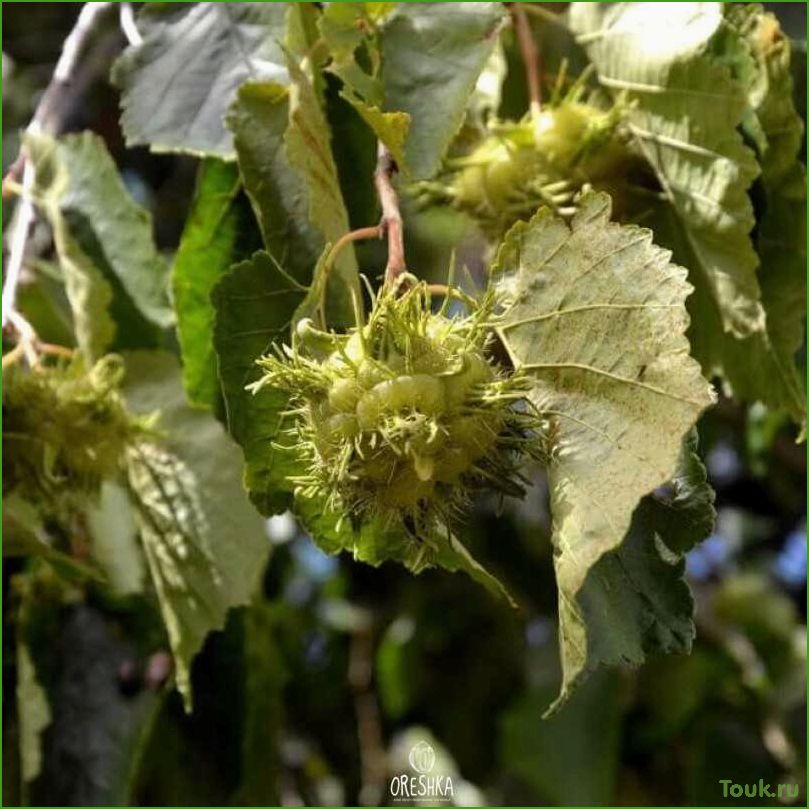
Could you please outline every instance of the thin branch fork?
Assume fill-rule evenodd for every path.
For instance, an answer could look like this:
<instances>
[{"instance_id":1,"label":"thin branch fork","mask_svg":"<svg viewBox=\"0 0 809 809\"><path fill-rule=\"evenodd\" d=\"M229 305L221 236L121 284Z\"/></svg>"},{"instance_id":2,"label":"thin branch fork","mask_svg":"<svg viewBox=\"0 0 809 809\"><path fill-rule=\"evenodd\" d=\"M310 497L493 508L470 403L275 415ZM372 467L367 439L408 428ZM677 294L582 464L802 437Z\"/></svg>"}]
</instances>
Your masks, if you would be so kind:
<instances>
[{"instance_id":1,"label":"thin branch fork","mask_svg":"<svg viewBox=\"0 0 809 809\"><path fill-rule=\"evenodd\" d=\"M398 168L394 159L387 148L380 141L378 145L376 170L374 176L375 185L382 209L380 227L387 237L388 245L388 257L385 273L384 285L388 287L406 270L403 236L403 224L400 211L398 195L393 185L393 177Z\"/></svg>"}]
</instances>

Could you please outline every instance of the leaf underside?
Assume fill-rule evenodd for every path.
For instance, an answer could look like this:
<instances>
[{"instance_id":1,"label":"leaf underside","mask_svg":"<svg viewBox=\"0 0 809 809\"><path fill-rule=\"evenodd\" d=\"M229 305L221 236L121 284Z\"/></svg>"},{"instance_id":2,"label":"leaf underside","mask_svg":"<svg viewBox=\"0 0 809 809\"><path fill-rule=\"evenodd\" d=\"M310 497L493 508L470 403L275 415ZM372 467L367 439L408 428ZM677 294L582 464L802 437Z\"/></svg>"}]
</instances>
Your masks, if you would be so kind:
<instances>
[{"instance_id":1,"label":"leaf underside","mask_svg":"<svg viewBox=\"0 0 809 809\"><path fill-rule=\"evenodd\" d=\"M690 291L683 269L669 263L670 254L654 245L650 230L610 223L610 198L603 193L584 196L570 226L542 208L530 222L514 225L501 247L492 274L507 308L496 329L516 368L532 375L536 381L529 398L546 422L552 458L549 470L564 677L562 699L584 671L598 664L600 653L581 600L589 574L607 553L621 547L640 499L675 476L683 438L714 397L689 351L685 299Z\"/></svg>"},{"instance_id":2,"label":"leaf underside","mask_svg":"<svg viewBox=\"0 0 809 809\"><path fill-rule=\"evenodd\" d=\"M246 81L272 81L286 83L287 75L282 48L287 4L251 2L228 4L205 2L190 4L149 4L139 13L137 24L144 41L127 49L113 66L113 80L121 90L121 123L128 145L149 145L155 152L181 152L234 159L232 136L224 126L223 118L239 87Z\"/></svg>"}]
</instances>

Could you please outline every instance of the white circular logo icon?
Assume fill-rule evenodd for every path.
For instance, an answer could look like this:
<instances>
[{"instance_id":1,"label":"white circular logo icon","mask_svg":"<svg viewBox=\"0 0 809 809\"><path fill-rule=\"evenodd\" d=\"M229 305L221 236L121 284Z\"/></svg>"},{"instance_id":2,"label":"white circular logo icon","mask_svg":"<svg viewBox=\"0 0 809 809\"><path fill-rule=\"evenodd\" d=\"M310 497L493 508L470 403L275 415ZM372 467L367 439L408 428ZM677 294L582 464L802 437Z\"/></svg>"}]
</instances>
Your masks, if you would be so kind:
<instances>
[{"instance_id":1,"label":"white circular logo icon","mask_svg":"<svg viewBox=\"0 0 809 809\"><path fill-rule=\"evenodd\" d=\"M411 767L417 772L424 774L429 773L432 769L435 763L435 753L430 744L424 741L420 741L411 748L409 755L409 762Z\"/></svg>"}]
</instances>

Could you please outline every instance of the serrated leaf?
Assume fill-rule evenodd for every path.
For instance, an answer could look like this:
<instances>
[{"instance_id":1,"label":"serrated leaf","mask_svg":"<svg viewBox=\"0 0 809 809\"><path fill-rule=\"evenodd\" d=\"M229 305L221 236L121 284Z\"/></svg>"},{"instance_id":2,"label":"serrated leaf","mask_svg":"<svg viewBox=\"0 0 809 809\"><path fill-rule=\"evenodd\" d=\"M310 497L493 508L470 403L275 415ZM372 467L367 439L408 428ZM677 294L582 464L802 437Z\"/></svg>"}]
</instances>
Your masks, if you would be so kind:
<instances>
[{"instance_id":1,"label":"serrated leaf","mask_svg":"<svg viewBox=\"0 0 809 809\"><path fill-rule=\"evenodd\" d=\"M329 127L309 79L291 59L288 64L290 76L289 125L284 138L290 163L304 179L309 202L309 218L319 230L327 243L334 243L350 229L336 165L331 150ZM341 325L352 322L353 311L351 293L355 292L360 302L358 269L352 243L339 251L330 274L328 296L330 309Z\"/></svg>"},{"instance_id":2,"label":"serrated leaf","mask_svg":"<svg viewBox=\"0 0 809 809\"><path fill-rule=\"evenodd\" d=\"M248 603L261 579L269 551L262 521L252 508L239 482L240 459L238 449L230 442L220 424L207 413L187 406L181 382L179 365L173 355L157 352L134 352L126 356L127 374L125 393L130 407L137 412L161 411L158 427L166 437L162 446L148 445L135 449L129 469L129 487L135 492L142 540L176 663L176 680L187 706L191 706L190 664L209 632L222 628L229 608Z\"/></svg>"},{"instance_id":3,"label":"serrated leaf","mask_svg":"<svg viewBox=\"0 0 809 809\"><path fill-rule=\"evenodd\" d=\"M691 288L685 280L686 271L669 263L670 254L654 245L650 230L610 223L610 198L604 194L586 194L570 226L544 208L528 223L515 224L501 246L493 272L507 308L496 329L515 367L536 378L529 398L546 420L552 460L548 469L563 645L564 696L589 661L587 645L580 641L590 630L579 620L583 632L573 632L571 619L582 614L578 600L590 571L606 553L619 547L629 528L633 512L642 497L675 476L682 438L714 397L693 358L684 334L688 321L684 303Z\"/></svg>"},{"instance_id":4,"label":"serrated leaf","mask_svg":"<svg viewBox=\"0 0 809 809\"><path fill-rule=\"evenodd\" d=\"M249 84L242 87L228 117L228 126L233 130L244 184L261 227L266 249L290 276L305 284L311 283L315 265L326 243L335 241L348 230L348 219L331 150L328 127L308 79L299 69L290 62L293 84L288 88L273 84ZM329 311L334 321L343 324L353 321L349 290L358 284L357 268L352 245L348 245L338 258L329 288Z\"/></svg>"},{"instance_id":5,"label":"serrated leaf","mask_svg":"<svg viewBox=\"0 0 809 809\"><path fill-rule=\"evenodd\" d=\"M286 82L287 76L281 44L284 38L286 3L247 3L227 4L203 2L190 4L149 3L138 15L137 23L144 42L128 48L113 66L113 80L121 90L122 118L121 123L129 146L147 144L156 152L183 152L232 159L234 154L232 137L224 125L223 118L241 85L247 81Z\"/></svg>"},{"instance_id":6,"label":"serrated leaf","mask_svg":"<svg viewBox=\"0 0 809 809\"><path fill-rule=\"evenodd\" d=\"M755 220L748 192L759 170L753 154L744 144L738 129L746 115L747 99L743 87L732 76L728 66L709 51L722 25L722 3L678 3L662 7L633 3L610 4L573 3L568 11L571 25L597 69L600 84L615 96L629 97L628 123L642 152L654 168L673 212L673 219L690 251L688 266L696 292L688 307L694 321L691 335L694 352L709 371L718 363L717 344L724 330L738 338L764 331L764 318L756 272L758 262L750 236Z\"/></svg>"},{"instance_id":7,"label":"serrated leaf","mask_svg":"<svg viewBox=\"0 0 809 809\"><path fill-rule=\"evenodd\" d=\"M416 538L400 525L386 524L379 518L366 521L356 527L329 508L322 499L305 497L297 493L295 500L295 513L316 544L326 553L335 554L345 551L350 552L354 559L377 567L385 561L396 561L415 574L436 566L451 572L462 571L495 595L515 607L515 603L502 583L475 560L455 535L435 532L429 538Z\"/></svg>"},{"instance_id":8,"label":"serrated leaf","mask_svg":"<svg viewBox=\"0 0 809 809\"><path fill-rule=\"evenodd\" d=\"M384 112L406 112L412 119L405 150L406 161L414 180L429 178L437 172L451 140L461 127L469 98L493 48L505 13L500 3L432 3L422 4L400 3L384 21L381 32L383 103Z\"/></svg>"},{"instance_id":9,"label":"serrated leaf","mask_svg":"<svg viewBox=\"0 0 809 809\"><path fill-rule=\"evenodd\" d=\"M245 462L244 483L256 508L266 516L285 510L290 500L287 465L294 461L289 453L275 451L272 446L277 440L283 412L287 404L287 397L279 391L266 389L256 397L245 387L261 375L255 361L288 335L291 320L306 291L283 271L268 253L258 252L252 258L233 267L214 287L212 298L215 310L214 345L217 354L219 375L225 400L228 428L234 439L242 448Z\"/></svg>"},{"instance_id":10,"label":"serrated leaf","mask_svg":"<svg viewBox=\"0 0 809 809\"><path fill-rule=\"evenodd\" d=\"M689 653L695 632L693 621L693 600L684 576L684 554L710 534L714 524L713 491L707 481L706 471L696 452L696 430L692 431L683 445L677 471L671 481L643 498L633 514L629 531L619 547L601 557L589 572L575 602L560 605L560 630L566 683L551 711L562 705L579 682L598 665L641 664L649 652Z\"/></svg>"},{"instance_id":11,"label":"serrated leaf","mask_svg":"<svg viewBox=\"0 0 809 809\"><path fill-rule=\"evenodd\" d=\"M16 662L17 666L16 693L19 728L19 750L22 780L26 783L33 781L41 772L42 760L41 735L51 722L51 714L46 692L38 681L35 666L27 646L21 642L17 644Z\"/></svg>"},{"instance_id":12,"label":"serrated leaf","mask_svg":"<svg viewBox=\"0 0 809 809\"><path fill-rule=\"evenodd\" d=\"M214 311L209 295L216 281L235 263L259 247L257 236L253 235L255 221L241 193L241 181L236 166L214 159L207 159L201 164L194 198L172 268L172 282L178 334L183 360L183 382L189 399L192 403L213 408L221 396L217 374L215 353L212 344Z\"/></svg>"},{"instance_id":13,"label":"serrated leaf","mask_svg":"<svg viewBox=\"0 0 809 809\"><path fill-rule=\"evenodd\" d=\"M89 132L55 139L43 134L25 136L26 150L36 169L35 195L50 223L73 314L79 347L89 359L97 359L115 342L116 346L129 347L156 344L156 327L165 328L173 324L173 315L168 299L168 267L153 244L151 216L130 197L101 138ZM116 323L121 329L116 341Z\"/></svg>"},{"instance_id":14,"label":"serrated leaf","mask_svg":"<svg viewBox=\"0 0 809 809\"><path fill-rule=\"evenodd\" d=\"M392 155L400 172L408 173L404 147L410 124L410 115L403 112L382 112L383 90L380 74L381 61L378 22L390 12L395 4L384 4L390 8L380 8L376 3L350 2L327 4L317 26L329 50L331 59L329 70L343 81L342 97L350 103ZM370 71L362 68L358 60L369 65Z\"/></svg>"},{"instance_id":15,"label":"serrated leaf","mask_svg":"<svg viewBox=\"0 0 809 809\"><path fill-rule=\"evenodd\" d=\"M302 283L308 283L314 266L324 245L324 239L308 218L308 199L303 181L289 163L283 143L289 117L288 89L273 83L256 84L248 83L241 87L227 117L227 124L233 133L241 176L260 228L266 250L278 261L291 276Z\"/></svg>"}]
</instances>

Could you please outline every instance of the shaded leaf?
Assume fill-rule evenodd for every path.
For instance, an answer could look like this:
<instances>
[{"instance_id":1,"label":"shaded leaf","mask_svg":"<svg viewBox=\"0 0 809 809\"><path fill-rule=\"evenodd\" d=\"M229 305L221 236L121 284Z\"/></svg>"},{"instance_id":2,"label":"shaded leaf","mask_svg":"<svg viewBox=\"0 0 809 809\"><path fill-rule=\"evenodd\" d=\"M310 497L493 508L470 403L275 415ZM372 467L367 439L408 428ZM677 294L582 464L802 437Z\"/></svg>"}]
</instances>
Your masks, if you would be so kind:
<instances>
[{"instance_id":1,"label":"shaded leaf","mask_svg":"<svg viewBox=\"0 0 809 809\"><path fill-rule=\"evenodd\" d=\"M642 497L674 476L683 437L714 397L693 360L684 333L688 320L684 304L690 289L683 269L669 263L670 254L652 244L652 232L633 226L621 226L610 222L610 199L605 193L584 195L571 226L542 208L529 223L515 224L501 246L493 273L507 308L496 328L515 366L536 378L529 397L545 420L551 455L549 470L564 677L562 698L583 672L599 661L590 658L590 631L578 599L591 568L608 552L618 547L629 529L633 512Z\"/></svg>"},{"instance_id":2,"label":"shaded leaf","mask_svg":"<svg viewBox=\"0 0 809 809\"><path fill-rule=\"evenodd\" d=\"M236 166L209 158L201 164L196 191L172 268L172 281L178 333L183 359L183 381L189 400L198 405L214 407L220 396L215 354L212 343L214 312L209 295L216 281L238 260L242 259L259 246L252 233L256 223L241 194L241 183Z\"/></svg>"},{"instance_id":3,"label":"shaded leaf","mask_svg":"<svg viewBox=\"0 0 809 809\"><path fill-rule=\"evenodd\" d=\"M670 482L643 498L634 513L628 534L618 548L602 556L590 570L578 595L576 608L565 608L564 622L570 644L573 638L587 648L585 668L581 668L581 678L596 665L625 663L640 665L648 652L689 653L695 633L693 619L694 603L684 576L684 554L710 534L714 525L713 492L708 484L705 470L696 452L696 430L684 442L677 472Z\"/></svg>"},{"instance_id":4,"label":"shaded leaf","mask_svg":"<svg viewBox=\"0 0 809 809\"><path fill-rule=\"evenodd\" d=\"M726 7L728 27L743 50L739 79L745 81L758 156L762 171L763 210L757 223L756 246L761 263L759 278L767 321L766 334L754 335L743 341L725 340L723 360L725 372L735 396L748 401L760 400L772 408L786 410L798 423L805 419L804 375L797 367L795 357L803 342L806 306L806 177L799 156L803 140L803 123L794 106L790 43L782 33L775 17L754 3Z\"/></svg>"},{"instance_id":5,"label":"shaded leaf","mask_svg":"<svg viewBox=\"0 0 809 809\"><path fill-rule=\"evenodd\" d=\"M236 265L214 287L212 298L215 310L214 345L217 354L219 375L225 400L228 428L234 439L242 448L245 462L244 483L255 506L264 516L283 511L289 503L289 485L286 479L289 464L295 462L290 453L274 451L273 444L277 438L287 400L286 394L266 388L256 397L245 388L261 375L256 360L271 349L274 342L281 342L287 335L293 314L307 291L289 277L266 252L258 252L249 260Z\"/></svg>"},{"instance_id":6,"label":"shaded leaf","mask_svg":"<svg viewBox=\"0 0 809 809\"><path fill-rule=\"evenodd\" d=\"M113 81L121 89L122 125L128 146L148 144L155 152L175 151L233 159L234 155L232 137L223 124L223 117L234 98L237 90L246 80L286 82L287 76L282 49L287 3L248 3L226 4L204 2L189 4L148 4L138 16L138 27L143 37L143 43L128 48L113 67Z\"/></svg>"},{"instance_id":7,"label":"shaded leaf","mask_svg":"<svg viewBox=\"0 0 809 809\"><path fill-rule=\"evenodd\" d=\"M673 4L660 9L646 4L610 4L573 3L569 13L570 23L597 69L600 84L616 96L627 96L631 103L627 120L643 153L657 173L682 242L688 247L689 255L676 257L690 269L696 292L690 303L693 349L705 368L711 371L720 361L718 344L724 331L740 338L764 330L764 318L756 272L758 262L750 236L755 220L748 192L759 170L752 151L745 146L738 129L746 113L747 101L744 89L732 76L728 67L709 50L722 25L722 4Z\"/></svg>"},{"instance_id":8,"label":"shaded leaf","mask_svg":"<svg viewBox=\"0 0 809 809\"><path fill-rule=\"evenodd\" d=\"M26 149L36 169L36 195L51 225L73 315L79 346L89 359L97 359L113 342L120 347L157 344L154 325L164 329L173 323L173 314L168 301L167 267L153 243L151 216L131 199L101 138L89 132L54 139L44 134L25 136ZM122 329L116 341L116 328Z\"/></svg>"},{"instance_id":9,"label":"shaded leaf","mask_svg":"<svg viewBox=\"0 0 809 809\"><path fill-rule=\"evenodd\" d=\"M405 150L406 161L414 179L428 178L436 173L450 142L461 126L469 98L493 48L505 13L502 4L470 2L461 4L449 3L412 4L400 3L384 21L381 36L384 112L406 112L412 119Z\"/></svg>"},{"instance_id":10,"label":"shaded leaf","mask_svg":"<svg viewBox=\"0 0 809 809\"><path fill-rule=\"evenodd\" d=\"M168 436L164 447L143 444L133 452L128 472L130 488L135 494L142 541L175 657L177 669L177 683L188 707L191 703L189 665L208 633L223 626L228 608L247 603L259 583L269 551L261 520L251 507L239 483L240 453L229 441L220 424L204 412L192 409L186 403L176 359L167 353L137 352L127 355L127 401L136 412L161 411L159 426Z\"/></svg>"}]
</instances>

